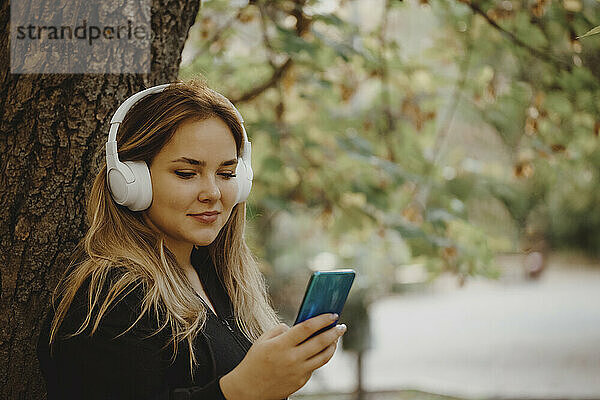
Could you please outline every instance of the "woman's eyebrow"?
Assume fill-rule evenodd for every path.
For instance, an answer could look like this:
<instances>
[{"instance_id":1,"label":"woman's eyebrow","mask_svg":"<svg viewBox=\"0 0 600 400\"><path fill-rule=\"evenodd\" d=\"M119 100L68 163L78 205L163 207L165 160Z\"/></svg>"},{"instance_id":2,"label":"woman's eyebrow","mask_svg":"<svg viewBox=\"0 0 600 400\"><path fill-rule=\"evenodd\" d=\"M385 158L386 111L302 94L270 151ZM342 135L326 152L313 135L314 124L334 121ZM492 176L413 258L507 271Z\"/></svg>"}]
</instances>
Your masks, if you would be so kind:
<instances>
[{"instance_id":1,"label":"woman's eyebrow","mask_svg":"<svg viewBox=\"0 0 600 400\"><path fill-rule=\"evenodd\" d=\"M230 159L232 160L228 160L221 163L220 166L226 166L235 165L239 162L238 161L237 159Z\"/></svg>"},{"instance_id":2,"label":"woman's eyebrow","mask_svg":"<svg viewBox=\"0 0 600 400\"><path fill-rule=\"evenodd\" d=\"M206 161L200 161L198 160L185 157L181 157L177 159L172 161L173 163L178 162L184 162L192 165L205 167L206 165ZM237 159L230 159L232 160L228 160L221 163L220 166L228 166L237 164Z\"/></svg>"}]
</instances>

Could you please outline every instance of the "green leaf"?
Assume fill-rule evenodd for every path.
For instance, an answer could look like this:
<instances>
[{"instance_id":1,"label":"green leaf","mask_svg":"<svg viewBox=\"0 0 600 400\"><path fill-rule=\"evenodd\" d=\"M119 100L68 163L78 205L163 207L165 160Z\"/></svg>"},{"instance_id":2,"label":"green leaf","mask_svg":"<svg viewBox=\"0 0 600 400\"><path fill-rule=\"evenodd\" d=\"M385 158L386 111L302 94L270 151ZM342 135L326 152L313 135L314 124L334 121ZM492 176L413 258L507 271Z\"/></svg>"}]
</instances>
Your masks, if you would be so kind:
<instances>
[{"instance_id":1,"label":"green leaf","mask_svg":"<svg viewBox=\"0 0 600 400\"><path fill-rule=\"evenodd\" d=\"M278 38L280 41L281 50L289 55L296 55L303 51L312 57L316 57L319 50L319 44L309 42L297 35L295 31L291 29L287 29L276 25L278 33Z\"/></svg>"},{"instance_id":2,"label":"green leaf","mask_svg":"<svg viewBox=\"0 0 600 400\"><path fill-rule=\"evenodd\" d=\"M598 34L600 34L600 26L597 26L586 33L583 35L576 38L579 39L590 36Z\"/></svg>"},{"instance_id":3,"label":"green leaf","mask_svg":"<svg viewBox=\"0 0 600 400\"><path fill-rule=\"evenodd\" d=\"M337 15L329 13L324 13L326 14L318 14L314 16L315 21L316 20L320 20L327 24L335 26L342 27L347 24L344 20L337 16Z\"/></svg>"},{"instance_id":4,"label":"green leaf","mask_svg":"<svg viewBox=\"0 0 600 400\"><path fill-rule=\"evenodd\" d=\"M453 215L445 209L437 208L431 208L426 211L426 220L432 223L436 223L441 222L445 223L449 221L457 219L457 217Z\"/></svg>"},{"instance_id":5,"label":"green leaf","mask_svg":"<svg viewBox=\"0 0 600 400\"><path fill-rule=\"evenodd\" d=\"M268 156L263 160L262 165L265 171L274 172L280 171L283 166L283 164L280 158L273 156Z\"/></svg>"}]
</instances>

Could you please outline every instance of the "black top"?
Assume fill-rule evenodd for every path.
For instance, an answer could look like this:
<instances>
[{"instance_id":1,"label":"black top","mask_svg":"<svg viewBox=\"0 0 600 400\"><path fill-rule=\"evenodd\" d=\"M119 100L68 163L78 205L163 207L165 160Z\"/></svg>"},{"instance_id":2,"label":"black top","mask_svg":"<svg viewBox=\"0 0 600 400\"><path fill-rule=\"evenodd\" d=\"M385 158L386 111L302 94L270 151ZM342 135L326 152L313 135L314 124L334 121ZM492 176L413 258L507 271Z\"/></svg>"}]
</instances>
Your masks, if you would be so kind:
<instances>
[{"instance_id":1,"label":"black top","mask_svg":"<svg viewBox=\"0 0 600 400\"><path fill-rule=\"evenodd\" d=\"M156 321L146 315L128 332L116 338L132 324L140 313L143 294L141 287L129 293L105 313L96 332L90 337L91 326L84 332L72 338L55 341L51 358L48 345L50 326L54 313L50 310L41 329L37 350L40 367L46 381L48 400L61 399L109 399L113 400L152 399L158 400L201 399L224 399L218 380L234 368L244 357L251 344L236 325L231 301L206 254L195 250L192 254L192 263L215 310L216 315L207 307L208 315L204 328L198 335L194 344L198 365L194 370L194 375L190 377L189 351L186 341L179 343L177 355L172 363L173 345L166 346L171 332L168 327L155 336L147 337L156 331ZM87 292L89 281L85 282L77 293L59 330L59 335L75 332L87 314Z\"/></svg>"}]
</instances>

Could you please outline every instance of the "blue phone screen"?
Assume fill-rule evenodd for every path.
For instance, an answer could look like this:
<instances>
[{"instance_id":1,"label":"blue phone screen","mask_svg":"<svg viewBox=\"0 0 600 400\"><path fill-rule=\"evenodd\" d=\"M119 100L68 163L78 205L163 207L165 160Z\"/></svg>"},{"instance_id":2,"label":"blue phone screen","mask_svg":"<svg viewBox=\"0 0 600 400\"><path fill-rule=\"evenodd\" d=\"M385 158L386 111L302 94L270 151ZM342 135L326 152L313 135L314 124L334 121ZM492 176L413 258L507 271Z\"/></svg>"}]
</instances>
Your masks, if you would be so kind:
<instances>
[{"instance_id":1,"label":"blue phone screen","mask_svg":"<svg viewBox=\"0 0 600 400\"><path fill-rule=\"evenodd\" d=\"M318 271L313 273L307 289L299 312L294 325L315 316L326 313L336 313L340 316L355 276L355 271L351 270L335 270L333 271Z\"/></svg>"}]
</instances>

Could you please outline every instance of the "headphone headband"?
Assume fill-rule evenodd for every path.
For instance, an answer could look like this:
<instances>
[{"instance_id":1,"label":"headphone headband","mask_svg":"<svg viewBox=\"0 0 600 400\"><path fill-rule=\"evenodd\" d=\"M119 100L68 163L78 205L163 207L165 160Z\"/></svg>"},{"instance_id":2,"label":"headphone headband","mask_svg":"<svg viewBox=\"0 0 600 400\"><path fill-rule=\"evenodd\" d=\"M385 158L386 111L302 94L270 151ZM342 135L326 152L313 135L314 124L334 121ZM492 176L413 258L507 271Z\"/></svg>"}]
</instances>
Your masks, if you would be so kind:
<instances>
[{"instance_id":1,"label":"headphone headband","mask_svg":"<svg viewBox=\"0 0 600 400\"><path fill-rule=\"evenodd\" d=\"M158 93L163 91L172 84L164 84L148 88L134 94L125 100L119 107L111 119L110 124L118 123L122 123L123 120L130 108L142 98L150 94Z\"/></svg>"}]
</instances>

